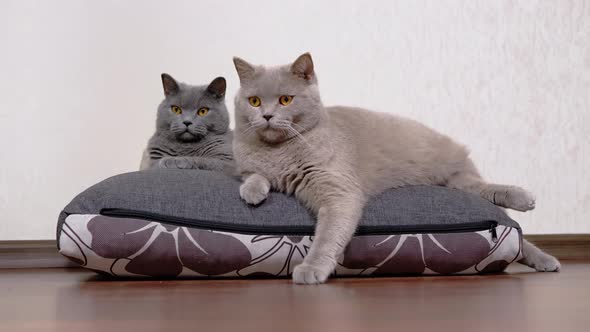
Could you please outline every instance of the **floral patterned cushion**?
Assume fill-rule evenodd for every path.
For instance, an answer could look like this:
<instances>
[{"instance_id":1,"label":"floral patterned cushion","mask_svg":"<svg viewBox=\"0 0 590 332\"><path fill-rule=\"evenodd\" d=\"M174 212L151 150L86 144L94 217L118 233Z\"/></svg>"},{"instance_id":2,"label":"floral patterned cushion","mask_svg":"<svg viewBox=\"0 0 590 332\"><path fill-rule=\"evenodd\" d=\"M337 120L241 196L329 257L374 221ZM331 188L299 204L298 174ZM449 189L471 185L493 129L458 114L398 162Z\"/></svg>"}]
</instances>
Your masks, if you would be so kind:
<instances>
[{"instance_id":1,"label":"floral patterned cushion","mask_svg":"<svg viewBox=\"0 0 590 332\"><path fill-rule=\"evenodd\" d=\"M62 211L58 223L57 237L61 253L83 267L114 276L129 276L166 278L181 277L235 277L288 276L306 254L313 240L313 216L293 198L274 192L261 207L249 207L238 198L239 180L206 171L153 170L125 174L107 179L81 193ZM372 200L368 205L357 233L341 257L335 274L346 276L369 276L408 274L467 274L497 272L504 270L508 264L520 258L521 234L520 227L501 210L476 196L440 187L417 186L392 190Z\"/></svg>"}]
</instances>

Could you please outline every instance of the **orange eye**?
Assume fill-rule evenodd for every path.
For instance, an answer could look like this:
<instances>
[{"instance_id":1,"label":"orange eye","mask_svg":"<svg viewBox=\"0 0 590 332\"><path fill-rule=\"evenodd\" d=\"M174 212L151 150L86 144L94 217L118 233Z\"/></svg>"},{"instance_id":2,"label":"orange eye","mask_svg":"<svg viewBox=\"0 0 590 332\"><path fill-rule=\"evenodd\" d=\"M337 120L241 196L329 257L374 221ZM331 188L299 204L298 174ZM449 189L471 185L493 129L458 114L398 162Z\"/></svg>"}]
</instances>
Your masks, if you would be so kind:
<instances>
[{"instance_id":1,"label":"orange eye","mask_svg":"<svg viewBox=\"0 0 590 332\"><path fill-rule=\"evenodd\" d=\"M172 106L171 107L171 111L176 114L178 115L182 113L182 111L180 107L174 105Z\"/></svg>"},{"instance_id":2,"label":"orange eye","mask_svg":"<svg viewBox=\"0 0 590 332\"><path fill-rule=\"evenodd\" d=\"M198 109L197 114L200 116L204 116L208 113L209 109L205 107Z\"/></svg>"},{"instance_id":3,"label":"orange eye","mask_svg":"<svg viewBox=\"0 0 590 332\"><path fill-rule=\"evenodd\" d=\"M294 96L287 95L283 95L279 97L279 103L284 106L286 106L290 104L293 100Z\"/></svg>"},{"instance_id":4,"label":"orange eye","mask_svg":"<svg viewBox=\"0 0 590 332\"><path fill-rule=\"evenodd\" d=\"M261 101L259 97L255 96L252 96L248 98L248 100L251 106L255 107L259 107L261 105Z\"/></svg>"}]
</instances>

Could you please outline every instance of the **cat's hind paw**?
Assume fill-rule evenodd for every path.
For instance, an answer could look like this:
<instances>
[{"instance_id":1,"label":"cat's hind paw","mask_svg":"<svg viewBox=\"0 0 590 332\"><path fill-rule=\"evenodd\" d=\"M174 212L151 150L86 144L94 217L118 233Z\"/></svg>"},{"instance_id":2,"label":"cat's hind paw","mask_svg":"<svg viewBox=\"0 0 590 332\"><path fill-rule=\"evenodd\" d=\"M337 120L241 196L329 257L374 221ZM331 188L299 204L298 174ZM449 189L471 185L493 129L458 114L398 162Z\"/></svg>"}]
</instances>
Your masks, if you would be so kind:
<instances>
[{"instance_id":1,"label":"cat's hind paw","mask_svg":"<svg viewBox=\"0 0 590 332\"><path fill-rule=\"evenodd\" d=\"M535 196L531 193L522 188L515 186L500 186L500 188L494 191L492 201L496 204L504 207L523 212L535 209L536 201Z\"/></svg>"},{"instance_id":2,"label":"cat's hind paw","mask_svg":"<svg viewBox=\"0 0 590 332\"><path fill-rule=\"evenodd\" d=\"M519 187L513 187L509 194L509 207L515 210L524 212L525 211L533 210L535 208L536 202L535 196L531 193Z\"/></svg>"},{"instance_id":3,"label":"cat's hind paw","mask_svg":"<svg viewBox=\"0 0 590 332\"><path fill-rule=\"evenodd\" d=\"M308 285L313 284L318 284L325 283L331 273L330 270L323 268L303 263L295 267L292 276L293 282L297 284L304 284Z\"/></svg>"}]
</instances>

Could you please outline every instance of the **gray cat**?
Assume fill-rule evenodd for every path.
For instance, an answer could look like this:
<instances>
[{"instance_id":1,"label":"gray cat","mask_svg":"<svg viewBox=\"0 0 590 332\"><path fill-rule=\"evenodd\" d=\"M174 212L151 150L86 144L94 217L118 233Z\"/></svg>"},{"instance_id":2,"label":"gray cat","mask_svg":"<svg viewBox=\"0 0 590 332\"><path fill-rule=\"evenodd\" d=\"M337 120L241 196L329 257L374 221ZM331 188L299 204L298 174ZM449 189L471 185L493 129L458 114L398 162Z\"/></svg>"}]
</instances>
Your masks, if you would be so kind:
<instances>
[{"instance_id":1,"label":"gray cat","mask_svg":"<svg viewBox=\"0 0 590 332\"><path fill-rule=\"evenodd\" d=\"M234 139L234 154L243 182L240 188L240 196L249 204L260 204L267 196L271 188L289 194L293 194L317 215L318 221L312 246L303 263L294 269L293 280L297 283L310 284L323 283L334 270L337 258L349 242L357 226L364 206L368 198L387 189L408 185L439 185L462 190L476 194L499 206L524 211L535 208L535 199L530 193L519 187L486 183L480 176L465 147L415 121L383 113L378 113L351 107L323 107L311 56L307 53L302 55L291 65L274 67L254 66L239 58L233 58L242 85L235 99L236 132ZM525 241L523 248L523 258L520 262L541 271L557 271L561 267L556 259Z\"/></svg>"},{"instance_id":2,"label":"gray cat","mask_svg":"<svg viewBox=\"0 0 590 332\"><path fill-rule=\"evenodd\" d=\"M207 86L194 86L177 82L169 74L161 74L165 97L158 108L156 124L156 131L149 141L142 158L140 169L161 168L200 169L218 171L230 174L234 173L235 165L232 154L232 133L229 129L229 115L225 105L226 80L222 77L217 77Z\"/></svg>"}]
</instances>

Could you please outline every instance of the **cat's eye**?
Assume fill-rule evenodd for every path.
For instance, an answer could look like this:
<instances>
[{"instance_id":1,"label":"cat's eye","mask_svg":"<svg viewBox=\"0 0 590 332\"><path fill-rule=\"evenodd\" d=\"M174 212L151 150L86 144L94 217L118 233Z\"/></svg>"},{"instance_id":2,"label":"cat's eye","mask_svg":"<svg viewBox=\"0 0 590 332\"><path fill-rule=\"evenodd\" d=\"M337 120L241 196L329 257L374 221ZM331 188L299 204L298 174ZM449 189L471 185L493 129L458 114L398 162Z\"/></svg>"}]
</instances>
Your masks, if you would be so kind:
<instances>
[{"instance_id":1,"label":"cat's eye","mask_svg":"<svg viewBox=\"0 0 590 332\"><path fill-rule=\"evenodd\" d=\"M261 105L261 101L259 97L255 96L252 96L248 98L248 100L251 106L255 107L259 107Z\"/></svg>"},{"instance_id":2,"label":"cat's eye","mask_svg":"<svg viewBox=\"0 0 590 332\"><path fill-rule=\"evenodd\" d=\"M197 114L200 116L205 116L209 111L209 109L205 107L201 107L203 108L198 109Z\"/></svg>"},{"instance_id":3,"label":"cat's eye","mask_svg":"<svg viewBox=\"0 0 590 332\"><path fill-rule=\"evenodd\" d=\"M176 114L178 115L182 113L182 109L179 107L174 105L172 106L171 107L171 111Z\"/></svg>"},{"instance_id":4,"label":"cat's eye","mask_svg":"<svg viewBox=\"0 0 590 332\"><path fill-rule=\"evenodd\" d=\"M284 106L286 106L290 104L293 100L294 96L287 95L283 95L279 97L279 103Z\"/></svg>"}]
</instances>

